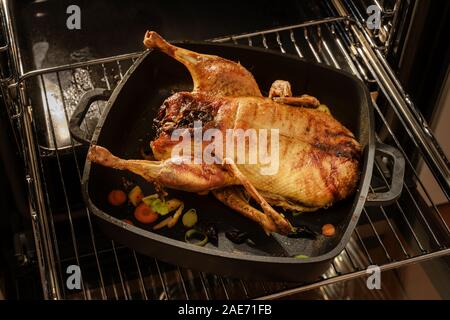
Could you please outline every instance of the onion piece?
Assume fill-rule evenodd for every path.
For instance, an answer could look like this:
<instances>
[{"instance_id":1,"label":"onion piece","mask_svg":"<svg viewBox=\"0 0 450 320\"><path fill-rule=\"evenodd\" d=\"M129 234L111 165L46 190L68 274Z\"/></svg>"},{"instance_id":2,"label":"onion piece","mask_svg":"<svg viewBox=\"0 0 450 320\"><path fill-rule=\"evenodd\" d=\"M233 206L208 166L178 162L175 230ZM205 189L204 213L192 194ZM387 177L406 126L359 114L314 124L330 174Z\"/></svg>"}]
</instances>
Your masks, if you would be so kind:
<instances>
[{"instance_id":1,"label":"onion piece","mask_svg":"<svg viewBox=\"0 0 450 320\"><path fill-rule=\"evenodd\" d=\"M195 229L189 229L185 234L185 242L199 246L204 246L208 241L208 237L206 234L199 231ZM197 236L199 235L203 237L201 240L197 241L192 241L195 236Z\"/></svg>"},{"instance_id":2,"label":"onion piece","mask_svg":"<svg viewBox=\"0 0 450 320\"><path fill-rule=\"evenodd\" d=\"M153 230L158 230L166 226L168 226L173 218L171 217L169 217L165 219L160 222L154 226L153 225Z\"/></svg>"},{"instance_id":3,"label":"onion piece","mask_svg":"<svg viewBox=\"0 0 450 320\"><path fill-rule=\"evenodd\" d=\"M183 216L182 218L182 222L184 226L188 228L192 228L197 222L198 221L198 217L195 209L189 209Z\"/></svg>"},{"instance_id":4,"label":"onion piece","mask_svg":"<svg viewBox=\"0 0 450 320\"><path fill-rule=\"evenodd\" d=\"M179 207L175 213L171 218L172 218L168 225L169 228L171 228L175 226L179 219L181 215L183 210L184 210L184 203L181 203L180 207Z\"/></svg>"}]
</instances>

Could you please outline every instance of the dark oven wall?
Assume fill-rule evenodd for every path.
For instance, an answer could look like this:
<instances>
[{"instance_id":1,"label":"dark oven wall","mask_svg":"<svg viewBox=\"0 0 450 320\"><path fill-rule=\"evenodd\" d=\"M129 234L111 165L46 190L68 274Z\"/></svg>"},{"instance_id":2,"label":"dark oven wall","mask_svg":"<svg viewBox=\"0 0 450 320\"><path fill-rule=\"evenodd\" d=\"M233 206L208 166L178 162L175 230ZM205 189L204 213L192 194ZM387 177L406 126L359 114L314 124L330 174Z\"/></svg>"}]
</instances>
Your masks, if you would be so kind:
<instances>
[{"instance_id":1,"label":"dark oven wall","mask_svg":"<svg viewBox=\"0 0 450 320\"><path fill-rule=\"evenodd\" d=\"M416 13L410 27L409 36L404 43L402 47L402 51L390 57L392 65L398 69L399 78L424 117L430 122L441 92L442 86L446 78L450 61L450 41L448 41L448 30L450 30L450 2L422 1L417 1Z\"/></svg>"},{"instance_id":2,"label":"dark oven wall","mask_svg":"<svg viewBox=\"0 0 450 320\"><path fill-rule=\"evenodd\" d=\"M103 57L143 50L142 40L146 29L155 30L168 39L175 40L199 40L275 27L323 17L323 12L318 8L317 1L309 0L298 1L292 0L278 2L263 0L256 3L249 1L167 1L155 3L154 1L131 1L103 0L95 1L50 0L46 1L12 1L16 33L21 35L18 40L25 70L58 65L77 61ZM69 16L66 12L68 5L77 4L81 12L81 30L70 30L65 26Z\"/></svg>"},{"instance_id":3,"label":"dark oven wall","mask_svg":"<svg viewBox=\"0 0 450 320\"><path fill-rule=\"evenodd\" d=\"M0 94L0 219L0 297L11 298L36 298L40 296L42 291L35 279L40 279L35 259L36 257L28 207L28 195L26 190L25 167L17 143L10 121L4 103L3 98ZM17 290L18 286L26 288L20 294ZM26 282L29 285L23 286Z\"/></svg>"}]
</instances>

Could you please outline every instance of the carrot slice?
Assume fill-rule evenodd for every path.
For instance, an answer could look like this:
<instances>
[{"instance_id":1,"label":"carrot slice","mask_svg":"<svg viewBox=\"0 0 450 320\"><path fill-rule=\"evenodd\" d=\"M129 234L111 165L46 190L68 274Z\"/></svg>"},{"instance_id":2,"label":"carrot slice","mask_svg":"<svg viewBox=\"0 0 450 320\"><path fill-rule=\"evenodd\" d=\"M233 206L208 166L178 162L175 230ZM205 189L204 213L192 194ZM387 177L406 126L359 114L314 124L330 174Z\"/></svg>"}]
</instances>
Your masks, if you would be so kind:
<instances>
[{"instance_id":1,"label":"carrot slice","mask_svg":"<svg viewBox=\"0 0 450 320\"><path fill-rule=\"evenodd\" d=\"M336 231L335 232L335 227L331 224L326 224L322 226L322 233L324 236L331 237L335 235Z\"/></svg>"},{"instance_id":2,"label":"carrot slice","mask_svg":"<svg viewBox=\"0 0 450 320\"><path fill-rule=\"evenodd\" d=\"M158 219L159 215L153 211L150 207L143 203L142 203L138 205L134 211L134 215L135 217L139 222L147 224L155 222Z\"/></svg>"},{"instance_id":3,"label":"carrot slice","mask_svg":"<svg viewBox=\"0 0 450 320\"><path fill-rule=\"evenodd\" d=\"M125 203L127 199L126 193L121 190L112 190L108 195L108 201L111 205L115 206L119 206Z\"/></svg>"}]
</instances>

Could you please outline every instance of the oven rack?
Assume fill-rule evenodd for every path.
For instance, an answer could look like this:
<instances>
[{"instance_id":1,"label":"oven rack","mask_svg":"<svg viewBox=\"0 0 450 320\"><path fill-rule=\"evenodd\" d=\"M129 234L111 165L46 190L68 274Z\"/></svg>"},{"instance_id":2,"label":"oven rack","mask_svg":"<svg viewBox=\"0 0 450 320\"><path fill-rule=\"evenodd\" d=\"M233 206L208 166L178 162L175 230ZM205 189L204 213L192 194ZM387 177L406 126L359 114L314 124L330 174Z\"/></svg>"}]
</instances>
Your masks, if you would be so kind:
<instances>
[{"instance_id":1,"label":"oven rack","mask_svg":"<svg viewBox=\"0 0 450 320\"><path fill-rule=\"evenodd\" d=\"M382 271L449 255L450 230L449 223L442 215L438 206L433 203L416 170L416 160L407 156L405 146L409 147L431 167L436 164L423 147L409 127L405 126L406 137L397 136L389 124L393 119L403 120L404 115L397 102L407 103L407 98L392 79L392 73L373 51L361 26L344 12L343 17L334 17L271 30L212 40L256 46L283 52L352 72L365 81L377 97L374 105L379 139L395 145L405 156L409 175L414 178L405 182L401 198L391 206L364 208L358 227L345 250L336 258L328 271L317 282L300 284L251 281L227 278L177 267L140 255L105 238L96 228L87 209L74 201L84 160L77 144L72 140L69 148L49 150L41 147L33 107L35 103L29 95L30 88L37 85L43 89L46 107L50 111L54 104L61 103L66 123L70 116L70 108L64 94L71 86L80 87L76 75L80 71L102 75L103 86L111 90L141 52L29 72L20 76L5 91L18 126L27 166L30 199L29 203L44 297L51 299L107 299L234 299L249 298L272 299L286 297L319 287L323 297L343 298L340 289L345 280L359 278L363 287L368 265L378 265ZM65 287L65 268L72 264L80 265L83 274L82 289L74 292ZM390 177L381 160L375 165L372 189L387 189ZM442 179L439 170L430 169L435 175L437 185ZM53 140L55 137L55 123L51 118ZM63 194L62 200L54 197L58 192ZM374 291L375 296L389 293ZM96 112L101 112L101 106L96 106ZM414 130L425 130L420 126ZM426 140L432 146L434 141Z\"/></svg>"}]
</instances>

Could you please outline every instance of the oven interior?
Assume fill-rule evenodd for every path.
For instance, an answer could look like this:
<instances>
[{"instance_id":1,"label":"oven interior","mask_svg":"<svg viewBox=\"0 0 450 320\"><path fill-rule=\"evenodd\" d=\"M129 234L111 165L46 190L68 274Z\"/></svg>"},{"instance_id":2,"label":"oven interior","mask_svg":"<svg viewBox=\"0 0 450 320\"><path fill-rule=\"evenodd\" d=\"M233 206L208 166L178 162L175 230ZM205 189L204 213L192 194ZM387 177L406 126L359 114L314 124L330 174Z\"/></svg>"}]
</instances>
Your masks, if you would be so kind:
<instances>
[{"instance_id":1,"label":"oven interior","mask_svg":"<svg viewBox=\"0 0 450 320\"><path fill-rule=\"evenodd\" d=\"M432 199L418 174L418 163L423 163L433 173L434 181L445 196L449 198L448 161L441 151L426 123L402 88L386 57L400 54L408 23L415 5L415 1L350 1L346 0L318 1L287 1L279 7L266 0L256 4L229 3L213 4L208 11L200 9L201 5L150 4L144 1L133 3L98 1L80 1L83 18L81 31L65 30L67 1L31 1L15 2L2 0L2 39L5 49L0 48L2 67L2 93L12 136L24 165L24 184L28 190L23 197L21 210L29 227L15 234L15 257L22 263L13 262L17 275L9 286L16 297L41 297L49 299L174 299L317 298L350 298L354 292L364 292L364 298L406 298L405 289L388 287L381 290L367 290L366 285L366 268L371 265L379 265L389 283L397 281L403 276L396 271L419 263L436 275L444 275L444 281L435 285L439 292L450 292L447 272L450 239L449 216ZM108 239L98 230L82 200L80 183L87 149L71 138L68 128L70 116L83 94L93 88L114 89L142 51L141 40L143 32L152 28L172 40L203 40L252 46L289 54L351 72L367 84L374 102L377 139L398 148L405 156L407 171L402 194L399 200L388 206L366 206L351 240L326 273L312 283L293 283L258 281L222 277L164 263L153 258L141 255ZM377 154L370 191L387 191L391 182L391 162ZM106 103L95 101L81 127L91 133ZM79 265L82 271L81 289L72 290L66 288L67 268L71 265ZM382 27L376 31L368 29L366 7L374 5L381 10Z\"/></svg>"}]
</instances>

